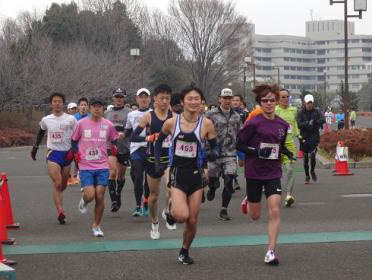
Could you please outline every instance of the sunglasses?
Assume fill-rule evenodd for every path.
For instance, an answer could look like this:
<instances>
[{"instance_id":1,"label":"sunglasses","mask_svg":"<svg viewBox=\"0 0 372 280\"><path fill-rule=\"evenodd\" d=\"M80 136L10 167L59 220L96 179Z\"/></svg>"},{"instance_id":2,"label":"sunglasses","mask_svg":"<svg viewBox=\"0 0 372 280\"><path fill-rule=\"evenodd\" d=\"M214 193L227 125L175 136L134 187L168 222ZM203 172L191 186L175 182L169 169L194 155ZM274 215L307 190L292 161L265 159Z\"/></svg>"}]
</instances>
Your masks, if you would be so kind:
<instances>
[{"instance_id":1,"label":"sunglasses","mask_svg":"<svg viewBox=\"0 0 372 280\"><path fill-rule=\"evenodd\" d=\"M266 103L276 103L276 99L274 98L270 99L261 99L261 102L265 104Z\"/></svg>"},{"instance_id":2,"label":"sunglasses","mask_svg":"<svg viewBox=\"0 0 372 280\"><path fill-rule=\"evenodd\" d=\"M290 97L288 96L281 96L282 99L288 99Z\"/></svg>"}]
</instances>

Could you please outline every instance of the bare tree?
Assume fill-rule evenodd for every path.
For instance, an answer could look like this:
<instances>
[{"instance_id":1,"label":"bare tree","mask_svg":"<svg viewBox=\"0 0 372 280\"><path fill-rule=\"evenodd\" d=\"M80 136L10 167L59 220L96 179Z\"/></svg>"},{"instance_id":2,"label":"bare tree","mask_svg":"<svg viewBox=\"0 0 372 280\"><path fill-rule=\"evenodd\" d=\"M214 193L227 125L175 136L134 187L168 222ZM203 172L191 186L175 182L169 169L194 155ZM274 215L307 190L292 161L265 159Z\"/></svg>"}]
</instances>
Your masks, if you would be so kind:
<instances>
[{"instance_id":1,"label":"bare tree","mask_svg":"<svg viewBox=\"0 0 372 280\"><path fill-rule=\"evenodd\" d=\"M207 94L211 93L223 84L236 78L241 68L243 57L249 53L249 30L246 18L237 14L234 3L230 1L226 2L221 0L172 0L170 4L169 11L173 21L176 25L180 39L179 43L185 53L194 80ZM240 40L242 35L247 36L246 40Z\"/></svg>"}]
</instances>

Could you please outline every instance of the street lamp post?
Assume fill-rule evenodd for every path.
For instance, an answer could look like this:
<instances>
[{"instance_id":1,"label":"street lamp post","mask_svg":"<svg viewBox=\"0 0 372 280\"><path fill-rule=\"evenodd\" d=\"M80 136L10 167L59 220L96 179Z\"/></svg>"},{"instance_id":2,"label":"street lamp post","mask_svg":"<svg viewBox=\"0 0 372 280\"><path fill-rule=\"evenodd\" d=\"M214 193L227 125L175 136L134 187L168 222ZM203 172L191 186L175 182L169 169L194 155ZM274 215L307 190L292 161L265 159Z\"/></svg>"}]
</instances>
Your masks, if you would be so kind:
<instances>
[{"instance_id":1,"label":"street lamp post","mask_svg":"<svg viewBox=\"0 0 372 280\"><path fill-rule=\"evenodd\" d=\"M248 97L246 95L246 72L248 68L248 66L253 66L253 87L255 86L256 82L255 66L256 66L254 62L253 64L252 57L244 57L244 63L245 61L244 70L244 96L246 99L247 101Z\"/></svg>"},{"instance_id":2,"label":"street lamp post","mask_svg":"<svg viewBox=\"0 0 372 280\"><path fill-rule=\"evenodd\" d=\"M141 60L141 86L144 87L144 62L143 55L142 53ZM135 58L140 56L140 49L138 48L133 48L135 49L130 49L130 55L134 57L135 57Z\"/></svg>"},{"instance_id":3,"label":"street lamp post","mask_svg":"<svg viewBox=\"0 0 372 280\"><path fill-rule=\"evenodd\" d=\"M327 109L327 71L325 70L323 71L324 75L324 105L326 111Z\"/></svg>"},{"instance_id":4,"label":"street lamp post","mask_svg":"<svg viewBox=\"0 0 372 280\"><path fill-rule=\"evenodd\" d=\"M280 66L276 66L273 62L272 65L272 69L277 70L277 81L279 88L280 86Z\"/></svg>"},{"instance_id":5,"label":"street lamp post","mask_svg":"<svg viewBox=\"0 0 372 280\"><path fill-rule=\"evenodd\" d=\"M345 125L345 129L349 129L349 94L348 71L348 17L357 17L362 20L362 12L367 10L367 0L354 0L354 10L360 13L357 15L348 15L348 0L330 0L330 5L333 5L335 3L344 3L344 44L345 48L344 52L345 64L345 68L344 72L345 78L344 94L343 101L344 105Z\"/></svg>"}]
</instances>

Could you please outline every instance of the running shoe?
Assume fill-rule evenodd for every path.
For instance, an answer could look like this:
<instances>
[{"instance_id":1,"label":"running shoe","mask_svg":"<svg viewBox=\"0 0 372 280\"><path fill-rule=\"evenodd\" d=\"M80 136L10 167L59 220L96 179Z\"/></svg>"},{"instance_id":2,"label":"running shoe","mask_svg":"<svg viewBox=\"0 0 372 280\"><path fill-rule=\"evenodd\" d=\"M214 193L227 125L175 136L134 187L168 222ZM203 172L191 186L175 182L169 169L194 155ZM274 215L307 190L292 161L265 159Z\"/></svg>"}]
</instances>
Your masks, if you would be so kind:
<instances>
[{"instance_id":1,"label":"running shoe","mask_svg":"<svg viewBox=\"0 0 372 280\"><path fill-rule=\"evenodd\" d=\"M285 206L287 207L291 207L291 206L295 201L295 200L294 196L290 195L287 195L285 201Z\"/></svg>"},{"instance_id":2,"label":"running shoe","mask_svg":"<svg viewBox=\"0 0 372 280\"><path fill-rule=\"evenodd\" d=\"M248 201L247 196L246 196L241 203L241 209L243 213L243 214L247 214L248 212Z\"/></svg>"},{"instance_id":3,"label":"running shoe","mask_svg":"<svg viewBox=\"0 0 372 280\"><path fill-rule=\"evenodd\" d=\"M113 212L117 212L119 209L118 205L116 201L113 201L111 205L111 207L110 211Z\"/></svg>"},{"instance_id":4,"label":"running shoe","mask_svg":"<svg viewBox=\"0 0 372 280\"><path fill-rule=\"evenodd\" d=\"M213 200L215 197L215 190L209 189L207 192L207 200L209 201L213 201Z\"/></svg>"},{"instance_id":5,"label":"running shoe","mask_svg":"<svg viewBox=\"0 0 372 280\"><path fill-rule=\"evenodd\" d=\"M190 265L194 263L193 259L187 255L183 254L179 254L178 258L179 262L186 265Z\"/></svg>"},{"instance_id":6,"label":"running shoe","mask_svg":"<svg viewBox=\"0 0 372 280\"><path fill-rule=\"evenodd\" d=\"M99 226L95 227L92 227L92 231L94 236L97 237L104 237L104 234Z\"/></svg>"},{"instance_id":7,"label":"running shoe","mask_svg":"<svg viewBox=\"0 0 372 280\"><path fill-rule=\"evenodd\" d=\"M275 256L275 251L271 250L268 250L265 256L264 261L266 264L271 265L278 265L279 263L279 258Z\"/></svg>"},{"instance_id":8,"label":"running shoe","mask_svg":"<svg viewBox=\"0 0 372 280\"><path fill-rule=\"evenodd\" d=\"M310 176L306 176L305 179L305 184L309 184L310 182Z\"/></svg>"},{"instance_id":9,"label":"running shoe","mask_svg":"<svg viewBox=\"0 0 372 280\"><path fill-rule=\"evenodd\" d=\"M140 207L136 207L136 208L132 214L133 217L139 217L143 215L143 214Z\"/></svg>"},{"instance_id":10,"label":"running shoe","mask_svg":"<svg viewBox=\"0 0 372 280\"><path fill-rule=\"evenodd\" d=\"M162 213L162 217L166 222L166 226L168 230L176 230L176 224L173 218L166 209L163 209Z\"/></svg>"},{"instance_id":11,"label":"running shoe","mask_svg":"<svg viewBox=\"0 0 372 280\"><path fill-rule=\"evenodd\" d=\"M142 216L147 217L149 216L149 210L148 203L144 203L142 209L141 207L142 212Z\"/></svg>"},{"instance_id":12,"label":"running shoe","mask_svg":"<svg viewBox=\"0 0 372 280\"><path fill-rule=\"evenodd\" d=\"M311 173L311 177L313 181L313 182L317 182L317 177L315 171L312 171Z\"/></svg>"},{"instance_id":13,"label":"running shoe","mask_svg":"<svg viewBox=\"0 0 372 280\"><path fill-rule=\"evenodd\" d=\"M66 222L66 217L63 209L59 210L58 213L57 220L58 220L60 224L65 224Z\"/></svg>"},{"instance_id":14,"label":"running shoe","mask_svg":"<svg viewBox=\"0 0 372 280\"><path fill-rule=\"evenodd\" d=\"M82 214L86 214L88 210L87 207L88 204L84 201L83 197L82 197L79 203L79 207L78 205L79 210Z\"/></svg>"},{"instance_id":15,"label":"running shoe","mask_svg":"<svg viewBox=\"0 0 372 280\"><path fill-rule=\"evenodd\" d=\"M231 220L232 219L228 214L227 209L221 209L219 216L219 219L225 221Z\"/></svg>"},{"instance_id":16,"label":"running shoe","mask_svg":"<svg viewBox=\"0 0 372 280\"><path fill-rule=\"evenodd\" d=\"M152 223L152 228L150 232L150 235L153 240L156 240L160 238L159 225L159 223Z\"/></svg>"}]
</instances>

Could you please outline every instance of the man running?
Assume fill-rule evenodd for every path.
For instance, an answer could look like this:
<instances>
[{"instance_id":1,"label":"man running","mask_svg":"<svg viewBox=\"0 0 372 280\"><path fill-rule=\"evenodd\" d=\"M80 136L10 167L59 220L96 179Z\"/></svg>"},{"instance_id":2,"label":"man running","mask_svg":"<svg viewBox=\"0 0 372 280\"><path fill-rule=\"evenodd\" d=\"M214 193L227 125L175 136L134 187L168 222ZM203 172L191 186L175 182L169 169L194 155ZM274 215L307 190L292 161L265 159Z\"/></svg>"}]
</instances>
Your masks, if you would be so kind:
<instances>
[{"instance_id":1,"label":"man running","mask_svg":"<svg viewBox=\"0 0 372 280\"><path fill-rule=\"evenodd\" d=\"M303 109L298 113L297 118L298 127L299 127L302 139L300 149L304 152L304 156L303 163L304 161L305 179L305 185L310 183L310 173L314 183L318 180L315 172L316 160L317 147L319 143L320 139L320 135L319 130L322 128L325 121L324 115L322 113L318 108L313 108L314 98L311 94L307 94L304 99L305 105ZM309 174L309 157L310 159L310 172Z\"/></svg>"},{"instance_id":2,"label":"man running","mask_svg":"<svg viewBox=\"0 0 372 280\"><path fill-rule=\"evenodd\" d=\"M116 212L120 209L121 205L121 192L125 184L125 177L126 169L129 165L129 158L130 154L129 145L129 138L125 138L124 133L125 126L127 121L127 117L131 110L125 104L126 91L120 88L116 88L113 92L113 104L114 106L111 110L104 113L104 117L109 120L113 123L120 136L118 143L118 152L116 156L112 155L109 155L110 174L108 186L109 190L109 194L112 202L111 207L111 212Z\"/></svg>"},{"instance_id":3,"label":"man running","mask_svg":"<svg viewBox=\"0 0 372 280\"><path fill-rule=\"evenodd\" d=\"M146 165L146 173L150 192L149 203L150 213L152 221L152 228L150 232L150 237L153 239L159 239L160 237L158 215L157 217L158 199L160 188L161 179L165 174L166 184L168 183L168 174L165 172L168 166L169 154L169 141L164 141L161 151L160 164L162 168L155 169L155 163L154 144L161 130L164 123L167 119L172 118L173 114L169 109L172 92L171 88L167 84L162 84L154 89L154 111L146 112L141 119L139 124L132 134L132 142L148 142L148 157ZM169 189L166 192L166 209L168 209L169 199ZM176 225L167 224L167 228L171 230L175 229ZM140 136L145 127L147 136Z\"/></svg>"},{"instance_id":4,"label":"man running","mask_svg":"<svg viewBox=\"0 0 372 280\"><path fill-rule=\"evenodd\" d=\"M130 149L131 175L134 186L134 191L136 202L136 208L132 215L133 217L144 216L149 216L149 211L148 206L149 188L147 182L147 178L144 176L147 159L147 141L141 142L130 142ZM141 119L145 113L151 110L149 107L151 100L151 95L149 90L145 88L140 88L136 94L136 101L139 107L138 109L128 114L127 122L125 128L125 137L130 138L133 132L137 127ZM146 136L145 131L143 131L140 136L144 137ZM143 206L142 203L142 197L143 199Z\"/></svg>"},{"instance_id":5,"label":"man running","mask_svg":"<svg viewBox=\"0 0 372 280\"><path fill-rule=\"evenodd\" d=\"M207 198L210 202L214 199L216 190L219 186L219 178L222 174L224 181L224 188L222 194L222 207L219 214L219 218L224 221L231 220L231 218L228 214L227 209L233 193L233 180L237 173L237 164L236 157L237 153L236 146L236 141L238 132L242 126L241 119L238 113L235 112L231 107L231 105L233 94L231 89L226 88L221 91L219 98L220 106L207 112L205 116L211 120L216 128L217 140L220 154L217 160L213 162L208 162L209 189L207 193Z\"/></svg>"},{"instance_id":6,"label":"man running","mask_svg":"<svg viewBox=\"0 0 372 280\"><path fill-rule=\"evenodd\" d=\"M92 232L95 237L103 237L104 235L100 227L101 221L104 211L104 199L105 189L108 183L109 174L108 153L108 149L111 150L111 154L115 155L117 151L117 142L119 135L112 123L102 117L104 110L104 102L98 98L92 98L89 104L90 116L79 121L72 136L73 144L74 157L80 169L80 178L83 189L82 197L79 203L79 211L84 214L87 213L87 208L88 204L95 199L94 217L94 221L92 225Z\"/></svg>"},{"instance_id":7,"label":"man running","mask_svg":"<svg viewBox=\"0 0 372 280\"><path fill-rule=\"evenodd\" d=\"M289 126L284 120L275 115L275 107L279 98L279 88L275 85L271 86L263 84L254 88L253 91L256 95L256 102L261 105L263 113L258 115L247 123L243 129L239 132L237 147L246 154L245 161L245 171L248 205L250 215L253 220L259 219L261 212L261 199L263 188L266 197L269 217L268 228L268 250L263 261L267 264L278 265L279 261L275 252L276 245L280 224L280 201L282 193L280 179L282 175L280 159L280 154L285 153L292 160L294 155L285 148L285 142L286 136Z\"/></svg>"},{"instance_id":8,"label":"man running","mask_svg":"<svg viewBox=\"0 0 372 280\"><path fill-rule=\"evenodd\" d=\"M74 116L78 121L88 116L89 115L88 108L88 99L85 97L80 97L78 101L78 112L74 114Z\"/></svg>"},{"instance_id":9,"label":"man running","mask_svg":"<svg viewBox=\"0 0 372 280\"><path fill-rule=\"evenodd\" d=\"M171 193L171 208L167 215L167 220L171 223L175 221L182 223L186 223L183 236L183 244L179 254L178 260L184 264L193 264L193 259L189 257L189 249L196 234L198 215L199 214L203 191L202 180L203 173L202 166L203 159L201 154L205 140L208 139L211 149L210 160L216 160L217 148L216 135L213 123L208 119L204 118L200 113L200 107L203 96L202 91L194 86L189 86L182 91L180 96L183 107L183 112L165 122L155 145L155 163L156 169L162 169L161 162L162 145L167 136L171 135L170 179Z\"/></svg>"},{"instance_id":10,"label":"man running","mask_svg":"<svg viewBox=\"0 0 372 280\"><path fill-rule=\"evenodd\" d=\"M40 123L40 128L34 145L31 152L31 157L35 162L37 152L40 144L46 131L48 131L47 144L48 151L47 156L47 166L50 178L52 179L53 185L53 197L57 212L57 218L60 224L66 224L66 217L63 206L63 201L62 192L66 189L67 183L70 173L70 165L72 160L71 149L71 137L75 126L77 122L75 118L71 115L64 113L63 109L65 101L65 96L60 93L52 93L49 98L53 114L43 117Z\"/></svg>"},{"instance_id":11,"label":"man running","mask_svg":"<svg viewBox=\"0 0 372 280\"><path fill-rule=\"evenodd\" d=\"M69 103L67 106L67 110L68 114L73 115L77 112L77 104L73 102Z\"/></svg>"},{"instance_id":12,"label":"man running","mask_svg":"<svg viewBox=\"0 0 372 280\"><path fill-rule=\"evenodd\" d=\"M296 107L290 106L289 102L290 94L287 89L281 89L279 93L279 105L277 105L275 111L276 115L283 119L289 124L289 128L287 132L287 136L285 141L285 145L288 150L294 155L296 154L296 148L294 140L294 137L300 138L299 130L296 119L297 113ZM294 172L294 164L295 162L291 160L286 156L282 154L281 157L282 168L284 172L285 184L287 192L285 200L285 206L290 207L295 202L295 198L293 195L293 191L295 183Z\"/></svg>"}]
</instances>

